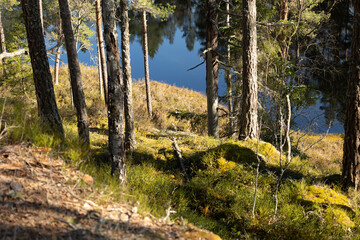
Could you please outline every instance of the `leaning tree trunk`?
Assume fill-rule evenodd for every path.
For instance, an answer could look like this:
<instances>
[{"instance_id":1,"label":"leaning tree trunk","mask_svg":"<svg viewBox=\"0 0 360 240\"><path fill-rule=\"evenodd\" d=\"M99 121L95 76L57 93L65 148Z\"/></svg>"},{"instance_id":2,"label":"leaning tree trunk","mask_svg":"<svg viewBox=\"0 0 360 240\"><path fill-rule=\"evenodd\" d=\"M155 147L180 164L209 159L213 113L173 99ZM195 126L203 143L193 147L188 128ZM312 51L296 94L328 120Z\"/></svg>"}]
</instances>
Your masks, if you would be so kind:
<instances>
[{"instance_id":1,"label":"leaning tree trunk","mask_svg":"<svg viewBox=\"0 0 360 240\"><path fill-rule=\"evenodd\" d=\"M216 0L207 0L207 14L206 37L207 48L206 57L206 87L207 99L208 121L208 135L217 138L219 137L218 118L218 56L217 52L218 42L218 35L217 26L218 19L217 4Z\"/></svg>"},{"instance_id":2,"label":"leaning tree trunk","mask_svg":"<svg viewBox=\"0 0 360 240\"><path fill-rule=\"evenodd\" d=\"M127 149L134 150L136 147L135 134L134 119L132 97L132 81L131 76L130 53L129 25L128 8L128 0L120 0L120 10L121 38L122 60L123 71L124 91L124 102L125 124L125 148Z\"/></svg>"},{"instance_id":3,"label":"leaning tree trunk","mask_svg":"<svg viewBox=\"0 0 360 240\"><path fill-rule=\"evenodd\" d=\"M147 29L147 25L146 14L147 14L145 10L143 10L142 13L143 33L143 42L144 62L145 77L146 91L146 97L148 113L149 117L152 118L152 110L151 93L150 84L149 71L148 52L148 48Z\"/></svg>"},{"instance_id":4,"label":"leaning tree trunk","mask_svg":"<svg viewBox=\"0 0 360 240\"><path fill-rule=\"evenodd\" d=\"M353 0L354 11L353 30L352 35L351 52L349 80L348 81L347 97L346 116L344 128L345 128L344 148L342 176L344 190L354 185L356 191L360 191L360 68L359 70L360 62L360 1Z\"/></svg>"},{"instance_id":5,"label":"leaning tree trunk","mask_svg":"<svg viewBox=\"0 0 360 240\"><path fill-rule=\"evenodd\" d=\"M109 142L109 150L112 163L112 169L111 171L112 175L118 174L121 183L125 183L126 179L125 155L124 144L124 123L123 108L124 104L123 83L121 75L120 61L118 41L118 36L116 28L115 13L115 4L114 0L103 0L102 5L104 29L104 36L107 55L108 73L108 95L109 99L108 106Z\"/></svg>"},{"instance_id":6,"label":"leaning tree trunk","mask_svg":"<svg viewBox=\"0 0 360 240\"><path fill-rule=\"evenodd\" d=\"M86 144L90 144L89 131L89 123L86 106L81 76L81 72L77 54L76 45L72 28L71 17L71 13L69 7L68 0L59 0L60 14L62 22L62 27L63 33L65 37L65 43L67 52L68 64L70 75L70 79L73 99L76 110L77 118L77 124L79 136Z\"/></svg>"},{"instance_id":7,"label":"leaning tree trunk","mask_svg":"<svg viewBox=\"0 0 360 240\"><path fill-rule=\"evenodd\" d=\"M100 56L99 63L101 66L102 81L103 91L105 99L105 102L107 105L108 101L108 75L107 70L105 53L103 35L102 31L101 10L101 0L96 0L96 21L97 39L99 54Z\"/></svg>"},{"instance_id":8,"label":"leaning tree trunk","mask_svg":"<svg viewBox=\"0 0 360 240\"><path fill-rule=\"evenodd\" d=\"M241 113L240 126L240 130L239 139L256 138L258 133L257 107L258 103L257 74L257 43L256 20L256 0L244 0L243 3L243 75L242 103L241 105L242 109Z\"/></svg>"},{"instance_id":9,"label":"leaning tree trunk","mask_svg":"<svg viewBox=\"0 0 360 240\"><path fill-rule=\"evenodd\" d=\"M37 99L38 113L41 121L50 127L54 132L64 138L64 131L61 119L58 110L55 97L50 69L46 49L45 42L42 30L39 5L38 0L21 0L21 5L23 10L23 14L26 30L31 61Z\"/></svg>"}]
</instances>

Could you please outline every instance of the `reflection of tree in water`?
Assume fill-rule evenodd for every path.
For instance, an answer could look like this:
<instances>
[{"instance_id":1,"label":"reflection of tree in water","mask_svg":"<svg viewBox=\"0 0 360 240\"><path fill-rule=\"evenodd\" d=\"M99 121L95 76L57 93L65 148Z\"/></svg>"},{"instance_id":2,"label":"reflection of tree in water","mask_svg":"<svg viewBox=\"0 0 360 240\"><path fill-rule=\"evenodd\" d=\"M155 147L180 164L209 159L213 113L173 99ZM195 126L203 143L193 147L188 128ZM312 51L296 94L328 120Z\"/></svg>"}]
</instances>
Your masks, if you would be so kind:
<instances>
[{"instance_id":1,"label":"reflection of tree in water","mask_svg":"<svg viewBox=\"0 0 360 240\"><path fill-rule=\"evenodd\" d=\"M305 108L309 107L315 103L319 92L321 93L321 109L324 110L326 122L336 120L343 122L344 116L346 89L347 82L348 60L350 53L352 11L350 7L349 1L343 1L329 0L322 3L318 8L319 11L329 11L331 8L331 15L330 20L322 24L317 31L317 36L315 40L303 39L298 39L299 45L303 40L306 44L299 46L300 53L299 64L301 75L298 80L308 86L308 91L303 92L303 100L298 107ZM176 31L179 29L182 33L187 49L192 51L196 40L204 47L198 50L200 54L205 48L206 25L205 22L206 10L202 0L155 0L155 4L161 4L165 5L169 3L176 6L175 12L165 21L148 16L148 25L149 54L152 59L165 39L169 40L170 44L174 41ZM131 12L130 15L131 20L130 25L131 37L131 41L142 41L142 31L141 14L136 12ZM223 53L225 44L220 38L218 53ZM293 44L291 53L295 59L296 44ZM235 62L239 62L239 57L235 50L234 56ZM233 22L236 26L240 30L242 26L237 26L241 19L237 19L238 22Z\"/></svg>"},{"instance_id":2,"label":"reflection of tree in water","mask_svg":"<svg viewBox=\"0 0 360 240\"><path fill-rule=\"evenodd\" d=\"M320 91L322 95L321 100L322 105L321 108L325 114L325 119L329 122L335 119L343 123L345 114L345 109L346 91L348 75L348 62L351 39L352 17L349 1L342 1L335 4L331 12L331 16L330 20L319 28L316 43L309 47L305 52L307 59L305 65L307 67L310 77L313 81L307 83L310 84L315 84L315 89ZM325 1L320 7L324 9L328 8L332 3L334 1ZM349 12L345 10L349 8Z\"/></svg>"},{"instance_id":3,"label":"reflection of tree in water","mask_svg":"<svg viewBox=\"0 0 360 240\"><path fill-rule=\"evenodd\" d=\"M197 29L200 29L197 25L198 19L204 19L197 12L198 6L197 1L171 0L173 1L163 0L156 0L155 3L165 5L169 3L176 6L174 14L170 15L167 20L163 20L155 18L149 15L148 20L148 30L149 54L152 59L159 49L159 48L166 38L172 44L174 41L176 30L181 29L188 50L193 50L195 41L197 37ZM142 32L141 13L132 11L129 14L131 19L130 23L131 43L135 40L142 42Z\"/></svg>"}]
</instances>

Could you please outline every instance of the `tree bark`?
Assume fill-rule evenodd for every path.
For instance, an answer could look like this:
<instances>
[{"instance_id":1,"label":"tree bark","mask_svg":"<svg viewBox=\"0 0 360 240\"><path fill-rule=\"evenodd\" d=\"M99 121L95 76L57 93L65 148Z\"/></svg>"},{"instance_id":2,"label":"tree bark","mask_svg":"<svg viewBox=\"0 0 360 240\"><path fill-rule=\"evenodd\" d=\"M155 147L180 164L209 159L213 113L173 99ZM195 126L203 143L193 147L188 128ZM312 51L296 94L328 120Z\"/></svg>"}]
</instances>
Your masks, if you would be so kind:
<instances>
[{"instance_id":1,"label":"tree bark","mask_svg":"<svg viewBox=\"0 0 360 240\"><path fill-rule=\"evenodd\" d=\"M218 17L217 4L216 0L207 0L207 13L206 36L207 49L206 58L206 87L207 99L208 121L208 135L217 138L219 137L218 120L218 56L217 52L218 44L218 33L216 25L218 21Z\"/></svg>"},{"instance_id":2,"label":"tree bark","mask_svg":"<svg viewBox=\"0 0 360 240\"><path fill-rule=\"evenodd\" d=\"M5 53L6 53L5 37L4 30L2 22L1 13L1 9L0 12L0 54ZM6 74L6 70L4 65L2 68L3 68L3 74ZM5 63L3 59L1 61L2 66L3 65L5 64Z\"/></svg>"},{"instance_id":3,"label":"tree bark","mask_svg":"<svg viewBox=\"0 0 360 240\"><path fill-rule=\"evenodd\" d=\"M54 79L55 85L58 85L59 83L59 69L60 65L61 51L61 46L59 46L56 51L55 61L54 66Z\"/></svg>"},{"instance_id":4,"label":"tree bark","mask_svg":"<svg viewBox=\"0 0 360 240\"><path fill-rule=\"evenodd\" d=\"M65 43L67 52L68 64L69 69L71 86L73 97L74 104L76 109L77 119L77 124L79 136L87 145L90 143L89 132L89 123L86 106L81 76L81 72L76 49L76 45L72 28L71 15L68 0L59 0L60 14L62 22L62 28L65 39Z\"/></svg>"},{"instance_id":5,"label":"tree bark","mask_svg":"<svg viewBox=\"0 0 360 240\"><path fill-rule=\"evenodd\" d=\"M147 23L146 14L147 14L145 10L142 11L143 32L143 42L144 62L145 77L146 91L146 96L148 113L150 118L152 118L152 109L151 94L150 83L149 72L148 53L148 48L147 29Z\"/></svg>"},{"instance_id":6,"label":"tree bark","mask_svg":"<svg viewBox=\"0 0 360 240\"><path fill-rule=\"evenodd\" d=\"M61 16L59 20L58 31L58 37L57 42L58 45L56 49L55 63L54 66L54 79L55 85L58 85L59 83L59 69L60 65L61 49L61 45L63 35L62 32L62 25Z\"/></svg>"},{"instance_id":7,"label":"tree bark","mask_svg":"<svg viewBox=\"0 0 360 240\"><path fill-rule=\"evenodd\" d=\"M40 13L41 25L43 29L43 31L42 31L44 35L44 31L43 16L43 7L42 0L39 0L39 5Z\"/></svg>"},{"instance_id":8,"label":"tree bark","mask_svg":"<svg viewBox=\"0 0 360 240\"><path fill-rule=\"evenodd\" d=\"M97 42L98 61L98 68L99 84L99 88L101 97L104 97L103 79L102 70L101 61L100 48L99 50L100 45L98 41Z\"/></svg>"},{"instance_id":9,"label":"tree bark","mask_svg":"<svg viewBox=\"0 0 360 240\"><path fill-rule=\"evenodd\" d=\"M105 100L105 103L108 104L108 76L106 62L105 52L103 36L102 30L101 11L101 0L96 0L96 25L98 44L98 48L100 53L100 57L99 62L101 65L102 83Z\"/></svg>"},{"instance_id":10,"label":"tree bark","mask_svg":"<svg viewBox=\"0 0 360 240\"><path fill-rule=\"evenodd\" d=\"M257 43L256 20L256 0L245 0L243 3L243 75L242 103L241 105L242 109L241 114L240 125L240 129L239 139L243 140L250 138L256 138L258 133L258 123L257 119L258 115L257 111L258 101L257 76Z\"/></svg>"},{"instance_id":11,"label":"tree bark","mask_svg":"<svg viewBox=\"0 0 360 240\"><path fill-rule=\"evenodd\" d=\"M21 0L21 3L26 30L32 67L36 93L37 98L38 112L41 121L50 127L54 133L58 134L62 137L64 137L64 131L62 123L56 103L52 80L46 49L45 42L42 32L39 4L38 0Z\"/></svg>"},{"instance_id":12,"label":"tree bark","mask_svg":"<svg viewBox=\"0 0 360 240\"><path fill-rule=\"evenodd\" d=\"M288 0L283 0L281 1L280 12L280 20L285 21L289 20L288 19L289 8L288 7ZM281 44L281 50L282 58L285 60L287 57L287 52L286 41L287 39L286 34L282 33L280 36L281 41L280 46Z\"/></svg>"},{"instance_id":13,"label":"tree bark","mask_svg":"<svg viewBox=\"0 0 360 240\"><path fill-rule=\"evenodd\" d=\"M134 119L132 97L132 80L131 75L130 52L129 25L128 8L128 0L120 0L120 8L121 38L122 60L123 71L124 91L124 102L125 124L125 149L130 149L132 152L136 147L135 134Z\"/></svg>"},{"instance_id":14,"label":"tree bark","mask_svg":"<svg viewBox=\"0 0 360 240\"><path fill-rule=\"evenodd\" d=\"M0 53L4 53L6 52L5 37L3 25L2 23L1 10L0 11Z\"/></svg>"},{"instance_id":15,"label":"tree bark","mask_svg":"<svg viewBox=\"0 0 360 240\"><path fill-rule=\"evenodd\" d=\"M115 4L114 0L103 0L102 4L104 31L104 36L107 54L108 74L108 94L109 98L108 107L109 142L109 150L112 163L111 175L119 175L119 179L122 184L126 181L125 152L124 147L124 122L123 109L124 105L123 82L121 74L118 40L118 36L116 28L115 15Z\"/></svg>"},{"instance_id":16,"label":"tree bark","mask_svg":"<svg viewBox=\"0 0 360 240\"><path fill-rule=\"evenodd\" d=\"M355 187L356 192L360 190L360 183L359 185L360 177L360 67L359 69L360 63L360 1L353 0L354 13L352 39L351 48L350 69L347 93L347 101L345 125L344 126L345 130L344 147L342 177L343 188L346 189L350 187Z\"/></svg>"},{"instance_id":17,"label":"tree bark","mask_svg":"<svg viewBox=\"0 0 360 240\"><path fill-rule=\"evenodd\" d=\"M230 44L227 43L226 60L228 66L226 67L225 72L225 79L227 86L228 103L229 117L229 127L233 137L235 137L236 127L234 123L235 119L234 119L233 98L233 93L232 89L233 87L231 73L230 69L231 63L231 49ZM230 28L230 1L232 0L228 0L226 3L226 10L227 14L226 19L226 26ZM226 40L230 41L230 38Z\"/></svg>"}]
</instances>

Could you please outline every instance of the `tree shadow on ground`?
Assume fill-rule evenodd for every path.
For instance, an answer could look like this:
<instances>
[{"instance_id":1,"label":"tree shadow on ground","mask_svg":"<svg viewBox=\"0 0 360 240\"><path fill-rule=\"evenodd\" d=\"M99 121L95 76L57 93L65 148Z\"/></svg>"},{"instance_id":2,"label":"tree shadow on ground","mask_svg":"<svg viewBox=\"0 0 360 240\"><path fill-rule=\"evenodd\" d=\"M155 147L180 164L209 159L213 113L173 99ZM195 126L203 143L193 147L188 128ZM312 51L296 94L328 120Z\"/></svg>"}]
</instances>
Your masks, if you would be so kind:
<instances>
[{"instance_id":1,"label":"tree shadow on ground","mask_svg":"<svg viewBox=\"0 0 360 240\"><path fill-rule=\"evenodd\" d=\"M150 229L145 227L133 225L128 222L124 222L120 220L116 221L100 217L102 213L95 211L88 211L85 215L76 210L69 208L56 206L51 204L36 202L32 202L16 199L7 199L0 202L0 208L6 208L10 211L2 211L3 218L14 220L5 222L0 221L0 235L5 239L54 239L65 240L72 239L82 240L97 239L111 239L116 236L120 236L126 234L138 234L139 238L144 235L149 237L153 236L157 239L163 239ZM22 216L28 218L33 218L33 224L28 223L32 221L26 221L27 224L16 218ZM13 210L17 213L15 218L11 216Z\"/></svg>"}]
</instances>

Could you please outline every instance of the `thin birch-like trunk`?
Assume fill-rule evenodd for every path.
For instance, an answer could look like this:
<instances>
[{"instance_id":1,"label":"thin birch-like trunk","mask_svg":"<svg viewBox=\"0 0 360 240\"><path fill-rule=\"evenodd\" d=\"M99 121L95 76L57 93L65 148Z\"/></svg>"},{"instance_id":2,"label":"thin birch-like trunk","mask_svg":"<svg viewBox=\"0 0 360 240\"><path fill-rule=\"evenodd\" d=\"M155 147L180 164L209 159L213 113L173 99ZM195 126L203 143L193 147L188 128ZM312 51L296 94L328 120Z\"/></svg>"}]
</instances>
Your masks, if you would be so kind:
<instances>
[{"instance_id":1,"label":"thin birch-like trunk","mask_svg":"<svg viewBox=\"0 0 360 240\"><path fill-rule=\"evenodd\" d=\"M96 23L97 35L98 47L100 54L99 64L101 64L102 81L103 90L105 98L105 102L107 105L108 101L108 77L106 61L105 52L105 51L102 28L101 5L101 0L96 0Z\"/></svg>"},{"instance_id":2,"label":"thin birch-like trunk","mask_svg":"<svg viewBox=\"0 0 360 240\"><path fill-rule=\"evenodd\" d=\"M146 97L148 113L149 117L152 118L152 111L151 92L150 82L149 71L148 52L148 48L147 29L147 21L146 16L147 14L145 10L143 10L142 13L143 33L143 42L144 62L145 77L146 91Z\"/></svg>"}]
</instances>

